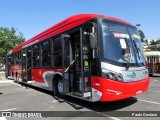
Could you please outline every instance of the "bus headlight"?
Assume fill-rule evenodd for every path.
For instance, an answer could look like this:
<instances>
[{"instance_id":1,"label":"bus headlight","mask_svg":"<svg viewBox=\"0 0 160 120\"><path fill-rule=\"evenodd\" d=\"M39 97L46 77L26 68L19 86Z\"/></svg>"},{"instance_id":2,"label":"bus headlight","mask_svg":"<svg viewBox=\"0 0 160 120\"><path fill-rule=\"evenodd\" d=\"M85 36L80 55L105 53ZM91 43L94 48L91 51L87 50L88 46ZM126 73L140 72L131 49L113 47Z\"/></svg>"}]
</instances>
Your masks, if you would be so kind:
<instances>
[{"instance_id":1,"label":"bus headlight","mask_svg":"<svg viewBox=\"0 0 160 120\"><path fill-rule=\"evenodd\" d=\"M107 78L109 79L118 81L123 82L123 76L120 74L109 70L103 69L102 70L102 77Z\"/></svg>"}]
</instances>

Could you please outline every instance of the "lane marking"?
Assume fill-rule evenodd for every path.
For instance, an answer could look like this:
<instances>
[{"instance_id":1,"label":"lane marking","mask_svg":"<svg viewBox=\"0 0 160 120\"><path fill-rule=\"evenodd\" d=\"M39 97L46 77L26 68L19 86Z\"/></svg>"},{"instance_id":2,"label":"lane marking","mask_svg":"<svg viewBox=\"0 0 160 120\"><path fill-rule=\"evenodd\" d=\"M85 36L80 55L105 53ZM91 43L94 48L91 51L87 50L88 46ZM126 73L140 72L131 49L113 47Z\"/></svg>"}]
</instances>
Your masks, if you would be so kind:
<instances>
[{"instance_id":1,"label":"lane marking","mask_svg":"<svg viewBox=\"0 0 160 120\"><path fill-rule=\"evenodd\" d=\"M57 100L55 100L51 102L55 103L53 102L59 102Z\"/></svg>"},{"instance_id":2,"label":"lane marking","mask_svg":"<svg viewBox=\"0 0 160 120\"><path fill-rule=\"evenodd\" d=\"M160 105L160 103L156 102L150 101L145 100L137 99L138 101L150 103L158 105Z\"/></svg>"},{"instance_id":3,"label":"lane marking","mask_svg":"<svg viewBox=\"0 0 160 120\"><path fill-rule=\"evenodd\" d=\"M90 111L94 111L96 113L104 116L114 120L122 120L116 117L109 116L109 115L98 112L97 112L93 110Z\"/></svg>"},{"instance_id":4,"label":"lane marking","mask_svg":"<svg viewBox=\"0 0 160 120\"><path fill-rule=\"evenodd\" d=\"M22 87L20 84L14 82L10 83L13 84L17 86Z\"/></svg>"},{"instance_id":5,"label":"lane marking","mask_svg":"<svg viewBox=\"0 0 160 120\"><path fill-rule=\"evenodd\" d=\"M158 82L158 80L153 80L150 82Z\"/></svg>"},{"instance_id":6,"label":"lane marking","mask_svg":"<svg viewBox=\"0 0 160 120\"><path fill-rule=\"evenodd\" d=\"M0 117L0 120L8 120L4 117Z\"/></svg>"},{"instance_id":7,"label":"lane marking","mask_svg":"<svg viewBox=\"0 0 160 120\"><path fill-rule=\"evenodd\" d=\"M29 95L34 96L38 94L29 93Z\"/></svg>"},{"instance_id":8,"label":"lane marking","mask_svg":"<svg viewBox=\"0 0 160 120\"><path fill-rule=\"evenodd\" d=\"M147 91L156 92L160 92L160 91L149 90Z\"/></svg>"},{"instance_id":9,"label":"lane marking","mask_svg":"<svg viewBox=\"0 0 160 120\"><path fill-rule=\"evenodd\" d=\"M117 120L121 120L121 119L114 117L109 117L110 119Z\"/></svg>"},{"instance_id":10,"label":"lane marking","mask_svg":"<svg viewBox=\"0 0 160 120\"><path fill-rule=\"evenodd\" d=\"M17 108L13 108L9 109L1 110L0 111L8 111L15 110Z\"/></svg>"},{"instance_id":11,"label":"lane marking","mask_svg":"<svg viewBox=\"0 0 160 120\"><path fill-rule=\"evenodd\" d=\"M160 86L159 84L149 84L151 85Z\"/></svg>"},{"instance_id":12,"label":"lane marking","mask_svg":"<svg viewBox=\"0 0 160 120\"><path fill-rule=\"evenodd\" d=\"M14 81L12 80L3 80L1 81L0 79L0 83L12 83Z\"/></svg>"}]
</instances>

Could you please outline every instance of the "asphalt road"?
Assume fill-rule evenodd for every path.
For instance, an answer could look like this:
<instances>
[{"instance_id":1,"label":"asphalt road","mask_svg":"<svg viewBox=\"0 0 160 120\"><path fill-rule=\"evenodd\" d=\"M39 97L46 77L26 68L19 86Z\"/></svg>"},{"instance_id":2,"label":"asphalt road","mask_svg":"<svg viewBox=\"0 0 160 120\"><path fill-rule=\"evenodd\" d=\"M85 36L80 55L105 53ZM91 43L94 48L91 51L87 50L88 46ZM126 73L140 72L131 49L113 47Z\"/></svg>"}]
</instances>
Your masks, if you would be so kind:
<instances>
[{"instance_id":1,"label":"asphalt road","mask_svg":"<svg viewBox=\"0 0 160 120\"><path fill-rule=\"evenodd\" d=\"M129 120L127 119L134 120L138 120L136 119L145 120L147 119L152 120L156 120L160 119L160 118L154 117L129 117L131 118L125 117L113 116L108 112L117 111L160 111L160 74L159 76L155 76L151 78L151 81L148 92L145 93L125 100L113 102L105 103L98 102L94 103L92 103L81 100L75 98L69 97L63 100L62 99L58 99L52 95L52 93L44 90L33 88L27 88L23 87L19 84L12 82L0 82L0 111L75 111L79 113L70 112L66 113L70 116L69 117L65 117L43 118L19 118L1 117L0 120L19 120L23 119L28 120L37 120L45 119L49 120L56 119L60 120L73 119L79 120L83 119L90 120ZM84 114L83 111L91 111L92 115L98 115L102 117L83 117ZM125 114L125 112L120 113L120 112L117 114ZM74 117L75 115L80 117ZM91 114L89 113L85 112L87 113L85 114Z\"/></svg>"}]
</instances>

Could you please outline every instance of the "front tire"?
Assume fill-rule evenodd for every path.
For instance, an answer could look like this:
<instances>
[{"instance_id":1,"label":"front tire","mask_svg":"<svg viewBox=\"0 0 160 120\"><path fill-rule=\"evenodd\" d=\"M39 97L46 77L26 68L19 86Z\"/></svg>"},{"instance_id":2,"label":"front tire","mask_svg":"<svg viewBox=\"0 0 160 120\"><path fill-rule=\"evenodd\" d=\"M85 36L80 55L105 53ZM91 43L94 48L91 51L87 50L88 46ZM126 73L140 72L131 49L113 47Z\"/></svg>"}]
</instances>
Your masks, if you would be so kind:
<instances>
[{"instance_id":1,"label":"front tire","mask_svg":"<svg viewBox=\"0 0 160 120\"><path fill-rule=\"evenodd\" d=\"M56 80L55 93L56 91L56 96L60 98L64 98L63 91L63 82L62 78L58 78L57 82Z\"/></svg>"},{"instance_id":2,"label":"front tire","mask_svg":"<svg viewBox=\"0 0 160 120\"><path fill-rule=\"evenodd\" d=\"M149 74L150 77L153 77L153 74Z\"/></svg>"}]
</instances>

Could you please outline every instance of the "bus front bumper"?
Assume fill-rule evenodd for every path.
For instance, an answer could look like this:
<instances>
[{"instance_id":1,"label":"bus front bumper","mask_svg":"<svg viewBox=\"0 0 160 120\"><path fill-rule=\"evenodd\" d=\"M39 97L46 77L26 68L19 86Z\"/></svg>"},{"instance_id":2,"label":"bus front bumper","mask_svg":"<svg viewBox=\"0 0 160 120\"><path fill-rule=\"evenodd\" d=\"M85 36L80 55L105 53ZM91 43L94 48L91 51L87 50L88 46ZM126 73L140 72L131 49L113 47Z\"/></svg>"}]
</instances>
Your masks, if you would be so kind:
<instances>
[{"instance_id":1,"label":"bus front bumper","mask_svg":"<svg viewBox=\"0 0 160 120\"><path fill-rule=\"evenodd\" d=\"M149 84L150 80L150 78L149 77L145 79L139 81L127 83L120 82L104 78L97 78L97 77L92 79L92 87L97 90L101 92L102 94L100 101L104 102L107 101L114 101L121 100L135 96L139 94L141 94L147 91L148 89ZM99 83L99 86L96 86L97 83Z\"/></svg>"}]
</instances>

